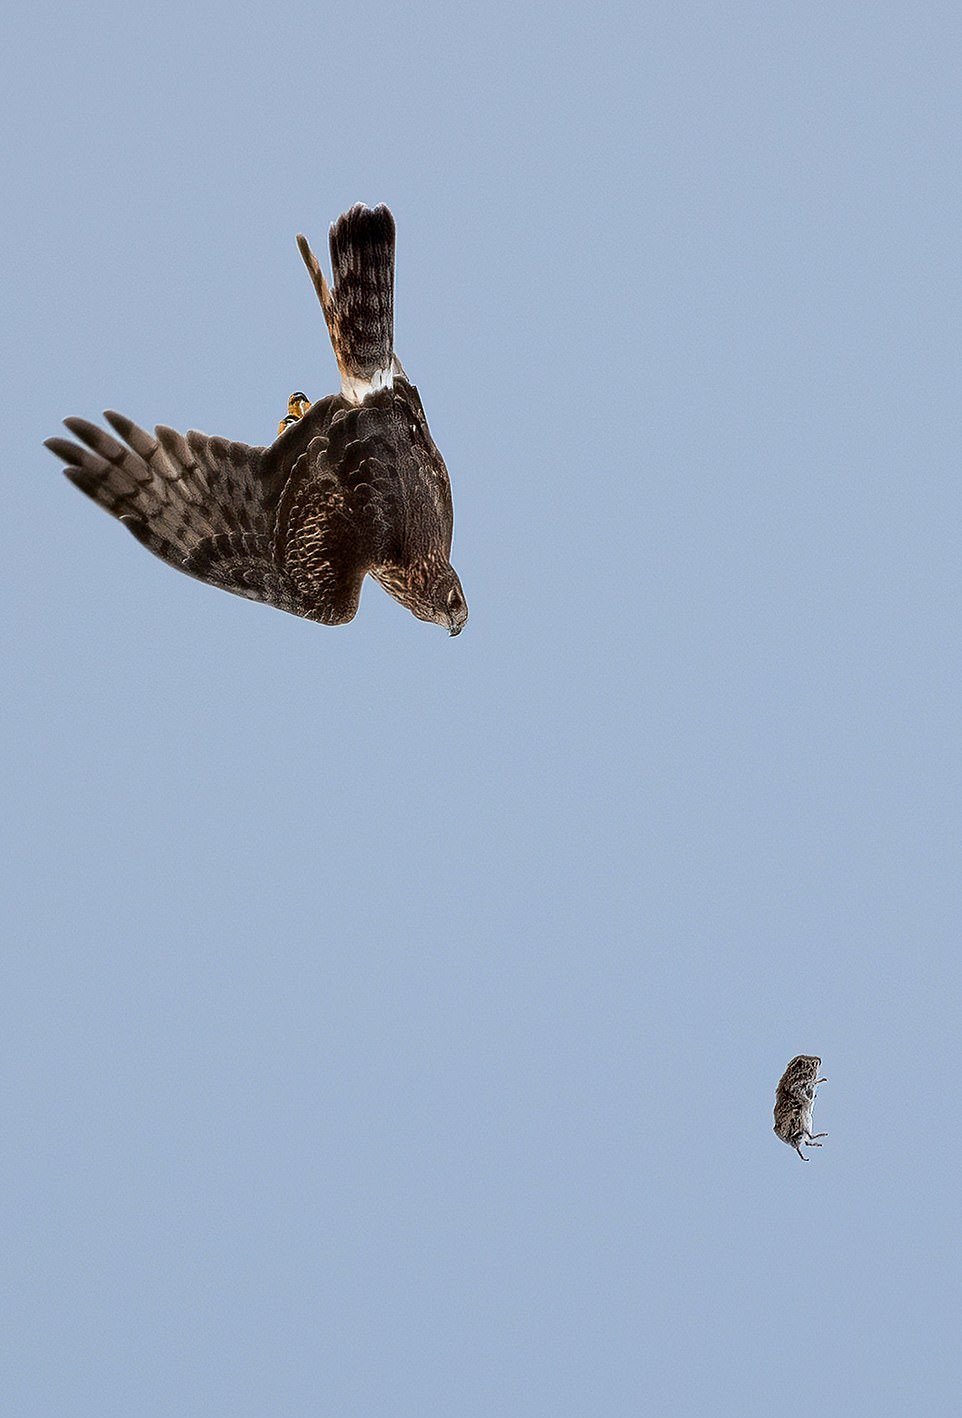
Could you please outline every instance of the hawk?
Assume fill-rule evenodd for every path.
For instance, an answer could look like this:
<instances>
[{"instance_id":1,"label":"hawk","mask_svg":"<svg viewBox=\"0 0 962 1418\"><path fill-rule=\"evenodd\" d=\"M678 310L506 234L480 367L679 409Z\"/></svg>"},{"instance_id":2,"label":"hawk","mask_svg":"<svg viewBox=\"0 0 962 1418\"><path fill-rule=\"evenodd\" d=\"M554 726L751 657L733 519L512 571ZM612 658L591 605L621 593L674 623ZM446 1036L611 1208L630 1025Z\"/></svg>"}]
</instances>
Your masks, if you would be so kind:
<instances>
[{"instance_id":1,"label":"hawk","mask_svg":"<svg viewBox=\"0 0 962 1418\"><path fill-rule=\"evenodd\" d=\"M462 587L450 560L454 511L447 469L430 433L418 390L408 379L393 349L395 222L387 207L358 205L340 217L329 230L333 289L305 237L296 238L322 307L341 377L341 392L310 404L304 393L293 394L276 440L263 448L191 431L185 435L161 425L152 436L123 415L108 410L104 417L120 439L81 418L66 418L65 425L80 443L53 437L45 445L64 461L70 481L125 525L141 543L176 569L233 593L330 626L351 621L357 611L362 583L368 573L418 618L460 634L469 615Z\"/></svg>"}]
</instances>

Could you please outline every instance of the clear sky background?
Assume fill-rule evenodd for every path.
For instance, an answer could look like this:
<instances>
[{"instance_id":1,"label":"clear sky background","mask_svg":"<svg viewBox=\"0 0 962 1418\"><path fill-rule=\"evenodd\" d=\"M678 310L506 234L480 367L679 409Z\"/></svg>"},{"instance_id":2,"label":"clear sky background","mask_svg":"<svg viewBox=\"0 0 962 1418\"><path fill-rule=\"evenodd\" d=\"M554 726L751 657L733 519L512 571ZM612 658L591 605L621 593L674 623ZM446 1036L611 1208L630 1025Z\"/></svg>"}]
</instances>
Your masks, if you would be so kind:
<instances>
[{"instance_id":1,"label":"clear sky background","mask_svg":"<svg viewBox=\"0 0 962 1418\"><path fill-rule=\"evenodd\" d=\"M47 1418L421 1418L948 1414L957 1405L959 1297L960 194L962 14L956 4L387 5L242 7L191 5L22 5L2 34L4 662L14 681L5 731L8 890L2 988L3 1413ZM269 442L291 389L330 393L336 370L294 232L325 250L328 223L355 200L389 202L398 220L397 348L422 395L456 492L455 555L472 611L459 640L415 620L369 582L355 623L329 631L176 576L69 486L41 444L65 416L116 407L145 422ZM827 1076L815 1118L831 1135L806 1167L771 1132L774 1082L795 1052L820 1053Z\"/></svg>"}]
</instances>

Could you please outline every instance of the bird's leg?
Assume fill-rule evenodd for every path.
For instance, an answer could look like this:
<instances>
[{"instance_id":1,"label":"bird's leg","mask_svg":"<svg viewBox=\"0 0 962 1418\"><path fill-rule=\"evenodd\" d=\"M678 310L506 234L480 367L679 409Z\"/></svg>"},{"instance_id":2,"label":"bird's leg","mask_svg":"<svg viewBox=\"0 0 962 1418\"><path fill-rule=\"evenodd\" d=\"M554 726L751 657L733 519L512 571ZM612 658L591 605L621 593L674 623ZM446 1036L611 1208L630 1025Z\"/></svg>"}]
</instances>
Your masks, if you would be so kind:
<instances>
[{"instance_id":1,"label":"bird's leg","mask_svg":"<svg viewBox=\"0 0 962 1418\"><path fill-rule=\"evenodd\" d=\"M806 1133L810 1145L821 1145L820 1143L816 1144L814 1140L828 1135L827 1131L816 1134Z\"/></svg>"},{"instance_id":2,"label":"bird's leg","mask_svg":"<svg viewBox=\"0 0 962 1418\"><path fill-rule=\"evenodd\" d=\"M802 1160L807 1162L809 1160L801 1150L801 1142L799 1139L794 1145L795 1149L799 1156Z\"/></svg>"},{"instance_id":3,"label":"bird's leg","mask_svg":"<svg viewBox=\"0 0 962 1418\"><path fill-rule=\"evenodd\" d=\"M816 1087L820 1084L830 1081L826 1078L821 1078L816 1080Z\"/></svg>"},{"instance_id":4,"label":"bird's leg","mask_svg":"<svg viewBox=\"0 0 962 1418\"><path fill-rule=\"evenodd\" d=\"M311 408L311 403L305 394L299 391L290 395L288 402L288 410L286 415L280 422L278 428L278 434L283 433L285 429L297 422Z\"/></svg>"}]
</instances>

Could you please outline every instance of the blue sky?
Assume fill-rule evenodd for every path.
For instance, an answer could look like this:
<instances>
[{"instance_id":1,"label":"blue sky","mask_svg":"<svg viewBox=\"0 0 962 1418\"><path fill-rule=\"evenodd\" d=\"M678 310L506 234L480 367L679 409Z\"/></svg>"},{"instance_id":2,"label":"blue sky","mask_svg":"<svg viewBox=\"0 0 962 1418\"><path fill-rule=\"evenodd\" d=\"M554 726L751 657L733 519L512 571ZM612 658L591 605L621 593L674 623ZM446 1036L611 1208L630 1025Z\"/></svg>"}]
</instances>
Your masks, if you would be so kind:
<instances>
[{"instance_id":1,"label":"blue sky","mask_svg":"<svg viewBox=\"0 0 962 1418\"><path fill-rule=\"evenodd\" d=\"M957 1405L959 917L959 11L952 5L489 7L310 7L293 0L278 13L215 5L22 7L3 21L3 281L5 658L14 675L6 764L9 885L2 988L5 1412L28 1415L453 1415L754 1415L946 1413ZM331 392L337 375L294 232L323 249L329 221L356 200L388 202L398 221L397 348L421 395L455 487L455 553L473 617L457 641L415 620L369 583L353 625L329 631L172 574L70 487L40 444L65 415L119 408L138 420L267 442L292 390ZM831 1136L806 1168L770 1132L773 1084L795 1052L820 1053L827 1076L815 1119Z\"/></svg>"}]
</instances>

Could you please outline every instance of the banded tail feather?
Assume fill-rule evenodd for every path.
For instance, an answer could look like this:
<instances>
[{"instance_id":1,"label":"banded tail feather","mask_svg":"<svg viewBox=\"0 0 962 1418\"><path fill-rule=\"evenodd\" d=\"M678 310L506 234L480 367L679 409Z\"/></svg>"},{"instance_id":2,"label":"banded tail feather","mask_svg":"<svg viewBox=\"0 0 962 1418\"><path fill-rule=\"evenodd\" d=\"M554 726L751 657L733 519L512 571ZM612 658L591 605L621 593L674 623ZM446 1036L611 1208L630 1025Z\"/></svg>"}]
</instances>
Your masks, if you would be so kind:
<instances>
[{"instance_id":1,"label":"banded tail feather","mask_svg":"<svg viewBox=\"0 0 962 1418\"><path fill-rule=\"evenodd\" d=\"M360 203L339 218L330 228L330 250L334 289L330 288L305 236L298 235L298 246L313 282L321 304L340 372L344 397L352 403L361 403L367 395L392 385L394 376L400 369L393 352L393 298L395 250L395 222L388 208L382 204L372 209Z\"/></svg>"}]
</instances>

